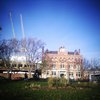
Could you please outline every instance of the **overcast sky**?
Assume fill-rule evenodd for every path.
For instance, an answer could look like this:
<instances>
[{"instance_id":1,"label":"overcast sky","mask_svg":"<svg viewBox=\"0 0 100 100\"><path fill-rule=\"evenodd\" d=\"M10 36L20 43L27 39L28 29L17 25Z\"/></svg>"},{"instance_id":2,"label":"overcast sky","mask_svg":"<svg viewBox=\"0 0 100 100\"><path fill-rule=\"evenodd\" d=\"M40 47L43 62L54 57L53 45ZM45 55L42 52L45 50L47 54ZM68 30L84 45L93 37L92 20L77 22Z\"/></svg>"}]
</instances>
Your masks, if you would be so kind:
<instances>
[{"instance_id":1,"label":"overcast sky","mask_svg":"<svg viewBox=\"0 0 100 100\"><path fill-rule=\"evenodd\" d=\"M20 15L21 13L23 17L24 29L26 38L27 37L35 37L45 42L46 44L45 48L51 50L58 50L60 46L65 46L68 51L73 51L76 49L80 49L83 56L87 58L100 57L100 0L0 0L0 26L2 27L2 31L0 31L0 38L3 39L8 39L13 38L12 28L11 25L9 13L10 11L12 14L12 18L14 25L15 32L16 34L16 38L20 39L22 38L22 34L20 20Z\"/></svg>"}]
</instances>

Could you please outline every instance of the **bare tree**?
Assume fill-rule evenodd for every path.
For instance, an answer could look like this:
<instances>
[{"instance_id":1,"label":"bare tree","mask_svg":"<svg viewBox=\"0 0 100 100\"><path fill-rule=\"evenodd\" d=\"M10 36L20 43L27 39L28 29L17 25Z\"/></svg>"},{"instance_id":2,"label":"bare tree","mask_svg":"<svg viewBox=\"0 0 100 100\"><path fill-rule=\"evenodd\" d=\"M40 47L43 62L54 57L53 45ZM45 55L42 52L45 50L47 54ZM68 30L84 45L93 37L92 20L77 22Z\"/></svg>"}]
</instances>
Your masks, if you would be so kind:
<instances>
[{"instance_id":1,"label":"bare tree","mask_svg":"<svg viewBox=\"0 0 100 100\"><path fill-rule=\"evenodd\" d=\"M47 70L48 70L52 69L51 65L52 67L52 60L49 56L48 54L48 50L46 50L44 54L43 54L41 66L41 72L42 74L40 75L47 75Z\"/></svg>"},{"instance_id":2,"label":"bare tree","mask_svg":"<svg viewBox=\"0 0 100 100\"><path fill-rule=\"evenodd\" d=\"M88 61L85 57L83 60L83 69L87 69L91 67L90 64L89 59Z\"/></svg>"},{"instance_id":3,"label":"bare tree","mask_svg":"<svg viewBox=\"0 0 100 100\"><path fill-rule=\"evenodd\" d=\"M25 49L26 53L25 51L26 57L26 61L29 65L29 73L30 73L29 77L31 77L31 71L33 70L37 70L37 63L40 63L38 62L42 60L42 51L41 53L42 49L43 45L44 47L44 43L40 40L38 40L34 38L30 38L24 41L25 45ZM26 43L25 44L25 42L26 42Z\"/></svg>"},{"instance_id":4,"label":"bare tree","mask_svg":"<svg viewBox=\"0 0 100 100\"><path fill-rule=\"evenodd\" d=\"M12 70L11 61L11 57L14 52L16 52L17 48L16 50L18 41L14 39L9 39L11 40L4 40L0 41L0 58L2 61L1 62L1 66L7 68L8 70L8 74L9 72L10 71ZM11 77L10 76L10 78L11 78Z\"/></svg>"},{"instance_id":5,"label":"bare tree","mask_svg":"<svg viewBox=\"0 0 100 100\"><path fill-rule=\"evenodd\" d=\"M100 68L100 59L98 58L93 58L95 59L91 59L90 63L92 68Z\"/></svg>"},{"instance_id":6,"label":"bare tree","mask_svg":"<svg viewBox=\"0 0 100 100\"><path fill-rule=\"evenodd\" d=\"M84 69L99 68L100 68L100 59L98 58L94 58L90 60L88 60L84 58L83 63Z\"/></svg>"},{"instance_id":7,"label":"bare tree","mask_svg":"<svg viewBox=\"0 0 100 100\"><path fill-rule=\"evenodd\" d=\"M4 40L2 40L0 44L0 57L2 60L2 66L5 67L9 67L10 62L9 64L10 61L10 58L11 50L9 46L10 41Z\"/></svg>"},{"instance_id":8,"label":"bare tree","mask_svg":"<svg viewBox=\"0 0 100 100\"><path fill-rule=\"evenodd\" d=\"M41 62L42 56L42 51L41 53L42 49L43 45L44 47L44 43L40 40L38 40L34 38L30 38L28 39L24 39L19 42L19 41L15 39L5 40L0 41L0 59L2 59L2 66L5 67L6 67L10 70L12 70L11 62L12 63L14 62L12 61L11 61L11 57L16 55L17 54L23 53L26 58L26 62L29 67L30 76L31 76L31 72L32 70L36 70L37 68L37 64L40 60ZM16 62L18 63L17 60ZM17 57L16 59L18 59Z\"/></svg>"}]
</instances>

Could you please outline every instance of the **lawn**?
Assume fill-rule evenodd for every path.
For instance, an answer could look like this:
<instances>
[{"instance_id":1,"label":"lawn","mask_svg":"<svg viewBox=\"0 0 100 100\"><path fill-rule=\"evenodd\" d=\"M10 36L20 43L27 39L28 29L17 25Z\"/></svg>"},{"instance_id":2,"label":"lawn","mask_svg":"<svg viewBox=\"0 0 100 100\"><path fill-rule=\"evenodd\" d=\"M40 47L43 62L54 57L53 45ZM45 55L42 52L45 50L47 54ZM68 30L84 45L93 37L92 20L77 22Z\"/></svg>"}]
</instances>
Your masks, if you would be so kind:
<instances>
[{"instance_id":1,"label":"lawn","mask_svg":"<svg viewBox=\"0 0 100 100\"><path fill-rule=\"evenodd\" d=\"M49 88L47 82L45 81L27 81L21 80L23 81L9 81L0 83L0 100L100 100L100 84L92 83L81 83L79 84L75 83L70 85L66 87L61 87L59 88L55 87Z\"/></svg>"}]
</instances>

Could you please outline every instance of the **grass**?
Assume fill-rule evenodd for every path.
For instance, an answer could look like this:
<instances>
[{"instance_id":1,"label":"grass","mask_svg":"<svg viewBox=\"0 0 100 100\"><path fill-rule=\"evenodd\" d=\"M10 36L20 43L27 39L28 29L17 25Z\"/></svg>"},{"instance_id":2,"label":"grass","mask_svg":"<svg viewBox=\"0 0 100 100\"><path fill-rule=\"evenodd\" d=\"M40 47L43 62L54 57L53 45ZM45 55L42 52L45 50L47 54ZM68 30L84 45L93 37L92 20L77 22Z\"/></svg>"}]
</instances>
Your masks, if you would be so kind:
<instances>
[{"instance_id":1,"label":"grass","mask_svg":"<svg viewBox=\"0 0 100 100\"><path fill-rule=\"evenodd\" d=\"M87 83L83 83L77 84L77 83L69 85L68 87L64 88L57 88L59 89L53 88L48 88L48 85L46 81L36 81L38 82L30 81L10 81L8 82L0 83L0 100L100 100L100 84ZM38 87L34 89L33 87ZM44 87L46 88L43 88Z\"/></svg>"}]
</instances>

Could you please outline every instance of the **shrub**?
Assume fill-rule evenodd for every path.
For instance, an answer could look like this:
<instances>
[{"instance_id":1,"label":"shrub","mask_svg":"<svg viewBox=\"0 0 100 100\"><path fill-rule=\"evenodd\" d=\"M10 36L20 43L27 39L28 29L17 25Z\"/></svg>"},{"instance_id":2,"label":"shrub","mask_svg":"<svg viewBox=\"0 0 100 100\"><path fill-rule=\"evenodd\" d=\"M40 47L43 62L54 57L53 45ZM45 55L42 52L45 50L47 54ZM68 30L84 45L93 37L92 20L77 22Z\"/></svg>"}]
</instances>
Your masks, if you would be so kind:
<instances>
[{"instance_id":1,"label":"shrub","mask_svg":"<svg viewBox=\"0 0 100 100\"><path fill-rule=\"evenodd\" d=\"M58 87L60 86L60 79L58 78L53 78L53 86Z\"/></svg>"},{"instance_id":2,"label":"shrub","mask_svg":"<svg viewBox=\"0 0 100 100\"><path fill-rule=\"evenodd\" d=\"M35 87L40 88L42 86L40 84L36 84L32 83L31 85L30 83L30 88L34 88Z\"/></svg>"},{"instance_id":3,"label":"shrub","mask_svg":"<svg viewBox=\"0 0 100 100\"><path fill-rule=\"evenodd\" d=\"M25 85L26 90L27 89L32 88L40 88L42 86L40 84L28 83L26 84Z\"/></svg>"},{"instance_id":4,"label":"shrub","mask_svg":"<svg viewBox=\"0 0 100 100\"><path fill-rule=\"evenodd\" d=\"M49 77L48 80L48 86L50 87L54 87L52 86L57 87L61 86L59 87L65 87L66 86L68 81L67 80L67 79L63 77L61 78L57 78Z\"/></svg>"},{"instance_id":5,"label":"shrub","mask_svg":"<svg viewBox=\"0 0 100 100\"><path fill-rule=\"evenodd\" d=\"M54 79L51 77L49 77L48 80L48 86L51 87L52 87L54 83Z\"/></svg>"},{"instance_id":6,"label":"shrub","mask_svg":"<svg viewBox=\"0 0 100 100\"><path fill-rule=\"evenodd\" d=\"M61 77L60 82L61 86L66 86L67 84L67 80L63 75L62 78Z\"/></svg>"}]
</instances>

